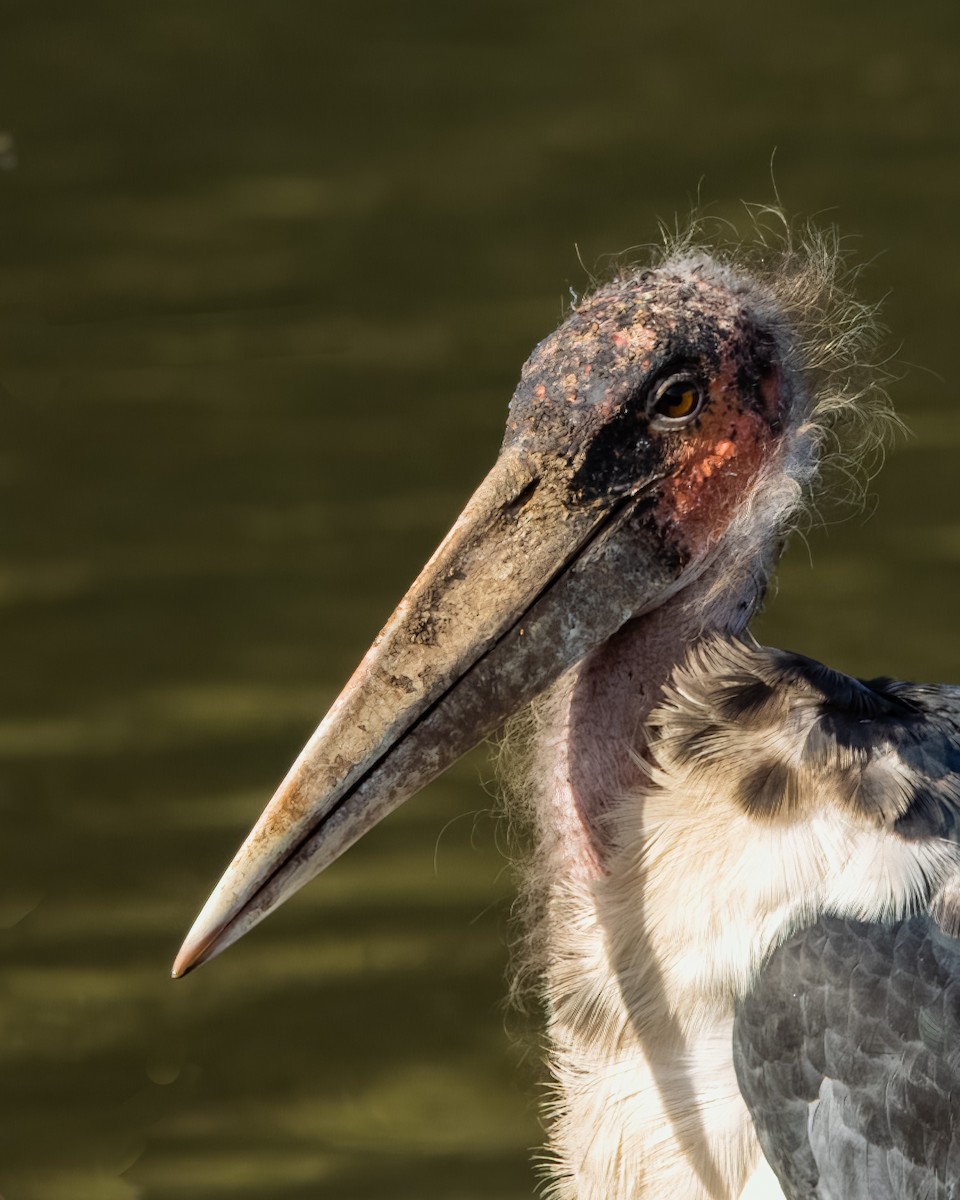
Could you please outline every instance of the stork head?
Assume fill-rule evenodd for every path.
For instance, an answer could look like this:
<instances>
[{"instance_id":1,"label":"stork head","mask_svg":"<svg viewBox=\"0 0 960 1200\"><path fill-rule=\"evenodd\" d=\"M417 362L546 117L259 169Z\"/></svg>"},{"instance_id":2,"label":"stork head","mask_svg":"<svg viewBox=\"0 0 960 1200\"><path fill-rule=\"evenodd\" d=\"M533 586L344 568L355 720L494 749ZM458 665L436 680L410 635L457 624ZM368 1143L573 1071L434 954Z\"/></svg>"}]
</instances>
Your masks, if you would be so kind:
<instances>
[{"instance_id":1,"label":"stork head","mask_svg":"<svg viewBox=\"0 0 960 1200\"><path fill-rule=\"evenodd\" d=\"M808 265L801 288L785 266L766 286L703 254L684 251L647 270L629 272L593 292L530 356L510 406L506 434L497 462L397 608L277 791L194 924L173 969L176 976L219 953L335 858L363 833L629 621L682 595L708 567L738 602L725 607L730 623L742 627L759 601L786 522L815 467L818 438L811 358L781 298L811 293Z\"/></svg>"}]
</instances>

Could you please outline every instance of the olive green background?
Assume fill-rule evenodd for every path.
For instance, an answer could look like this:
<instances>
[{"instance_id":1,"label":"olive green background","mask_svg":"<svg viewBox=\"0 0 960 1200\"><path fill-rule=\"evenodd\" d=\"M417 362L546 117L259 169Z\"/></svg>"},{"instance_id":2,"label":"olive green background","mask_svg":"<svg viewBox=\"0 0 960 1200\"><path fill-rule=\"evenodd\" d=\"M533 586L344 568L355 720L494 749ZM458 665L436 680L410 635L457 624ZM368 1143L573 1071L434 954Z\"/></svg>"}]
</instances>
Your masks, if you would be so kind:
<instances>
[{"instance_id":1,"label":"olive green background","mask_svg":"<svg viewBox=\"0 0 960 1200\"><path fill-rule=\"evenodd\" d=\"M474 754L223 958L176 986L167 973L179 941L238 842L390 609L494 457L518 367L604 256L647 241L700 198L708 212L743 223L741 201L780 198L789 211L837 223L866 269L863 295L885 301L895 400L913 433L897 442L873 490L875 514L832 525L791 548L761 635L858 673L960 680L955 593L960 574L956 281L960 273L960 17L955 3L671 4L528 0L327 3L322 0L0 0L0 134L0 231L0 1191L6 1200L349 1197L425 1200L511 1200L534 1193L530 1151L540 1143L537 1035L503 1007L512 880L496 842L489 758Z\"/></svg>"}]
</instances>

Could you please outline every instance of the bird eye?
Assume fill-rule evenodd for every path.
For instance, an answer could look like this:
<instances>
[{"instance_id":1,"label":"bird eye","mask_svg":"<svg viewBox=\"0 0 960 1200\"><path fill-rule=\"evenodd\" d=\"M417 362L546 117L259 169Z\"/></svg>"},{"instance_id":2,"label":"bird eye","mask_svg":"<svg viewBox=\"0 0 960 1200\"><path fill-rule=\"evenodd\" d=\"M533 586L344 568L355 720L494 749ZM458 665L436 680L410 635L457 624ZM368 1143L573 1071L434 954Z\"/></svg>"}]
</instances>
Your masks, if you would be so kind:
<instances>
[{"instance_id":1,"label":"bird eye","mask_svg":"<svg viewBox=\"0 0 960 1200\"><path fill-rule=\"evenodd\" d=\"M651 415L676 422L688 420L699 412L703 403L703 393L698 381L688 376L674 376L660 384L656 389L649 407Z\"/></svg>"}]
</instances>

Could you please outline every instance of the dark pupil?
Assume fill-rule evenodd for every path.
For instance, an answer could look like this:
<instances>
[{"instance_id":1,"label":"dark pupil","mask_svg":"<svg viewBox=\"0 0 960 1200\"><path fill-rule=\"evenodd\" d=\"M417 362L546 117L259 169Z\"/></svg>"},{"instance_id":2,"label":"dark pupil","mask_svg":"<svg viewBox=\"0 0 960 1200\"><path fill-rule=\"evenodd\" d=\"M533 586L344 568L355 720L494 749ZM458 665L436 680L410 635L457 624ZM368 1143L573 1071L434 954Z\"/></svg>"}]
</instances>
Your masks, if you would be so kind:
<instances>
[{"instance_id":1,"label":"dark pupil","mask_svg":"<svg viewBox=\"0 0 960 1200\"><path fill-rule=\"evenodd\" d=\"M664 416L678 418L690 415L697 407L699 400L699 394L697 386L694 381L681 379L673 382L661 393L657 400L656 406L657 412Z\"/></svg>"}]
</instances>

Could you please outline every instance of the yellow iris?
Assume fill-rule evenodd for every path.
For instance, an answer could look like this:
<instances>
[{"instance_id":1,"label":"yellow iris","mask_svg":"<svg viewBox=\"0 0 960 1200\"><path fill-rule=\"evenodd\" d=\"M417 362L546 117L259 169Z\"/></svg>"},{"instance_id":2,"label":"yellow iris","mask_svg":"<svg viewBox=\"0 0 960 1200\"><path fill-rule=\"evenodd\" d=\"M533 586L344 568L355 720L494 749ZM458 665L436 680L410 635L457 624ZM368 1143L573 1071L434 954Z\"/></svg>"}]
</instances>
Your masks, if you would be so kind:
<instances>
[{"instance_id":1,"label":"yellow iris","mask_svg":"<svg viewBox=\"0 0 960 1200\"><path fill-rule=\"evenodd\" d=\"M696 378L685 374L674 376L665 381L656 389L648 411L651 415L668 421L679 422L695 416L702 406L704 397L699 383Z\"/></svg>"},{"instance_id":2,"label":"yellow iris","mask_svg":"<svg viewBox=\"0 0 960 1200\"><path fill-rule=\"evenodd\" d=\"M695 409L698 398L694 388L688 387L677 395L665 395L662 411L663 415L673 419L685 417Z\"/></svg>"}]
</instances>

